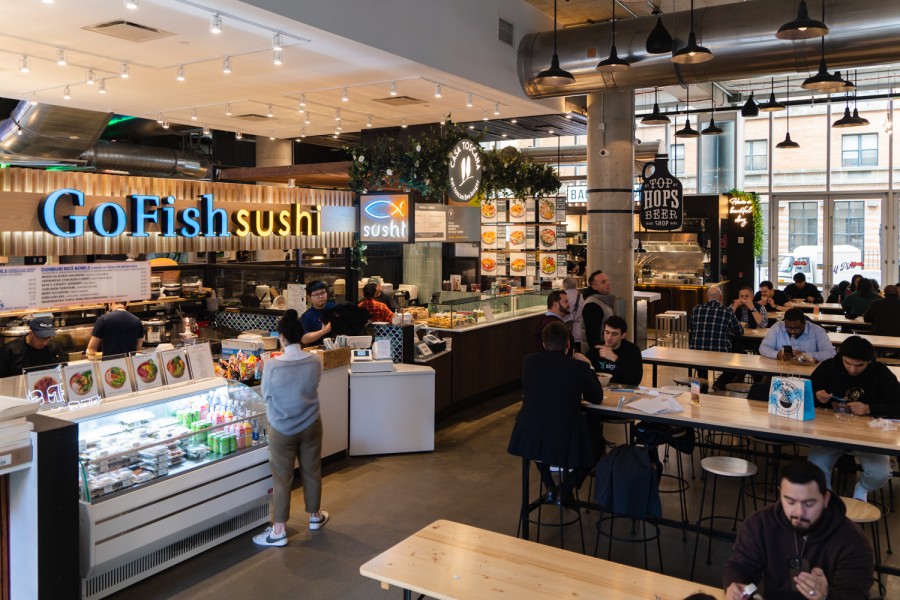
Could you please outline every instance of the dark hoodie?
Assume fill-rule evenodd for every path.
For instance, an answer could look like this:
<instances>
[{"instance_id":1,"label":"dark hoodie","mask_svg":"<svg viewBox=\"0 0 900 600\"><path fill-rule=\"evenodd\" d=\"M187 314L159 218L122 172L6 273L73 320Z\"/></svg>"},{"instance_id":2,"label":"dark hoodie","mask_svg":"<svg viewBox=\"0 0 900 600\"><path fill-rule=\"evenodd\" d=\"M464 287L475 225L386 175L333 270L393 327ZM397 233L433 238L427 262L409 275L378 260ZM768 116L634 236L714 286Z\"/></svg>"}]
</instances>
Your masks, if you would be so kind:
<instances>
[{"instance_id":1,"label":"dark hoodie","mask_svg":"<svg viewBox=\"0 0 900 600\"><path fill-rule=\"evenodd\" d=\"M900 399L898 393L900 386L897 379L887 366L876 361L869 364L863 372L856 376L851 376L844 367L840 351L834 358L823 361L814 371L811 378L814 393L821 390L845 399L849 402L858 401L869 405L871 415L875 417L900 418Z\"/></svg>"},{"instance_id":2,"label":"dark hoodie","mask_svg":"<svg viewBox=\"0 0 900 600\"><path fill-rule=\"evenodd\" d=\"M791 590L792 579L788 565L789 557L796 556L801 547L803 558L809 561L810 568L820 567L828 580L828 600L866 600L873 581L874 555L868 540L860 528L846 517L846 507L837 495L831 495L829 503L818 521L809 531L805 545L803 539L795 533L779 502L759 511L747 519L738 534L731 556L726 564L723 577L725 589L732 583L762 583L762 593L767 600L798 600L804 596Z\"/></svg>"}]
</instances>

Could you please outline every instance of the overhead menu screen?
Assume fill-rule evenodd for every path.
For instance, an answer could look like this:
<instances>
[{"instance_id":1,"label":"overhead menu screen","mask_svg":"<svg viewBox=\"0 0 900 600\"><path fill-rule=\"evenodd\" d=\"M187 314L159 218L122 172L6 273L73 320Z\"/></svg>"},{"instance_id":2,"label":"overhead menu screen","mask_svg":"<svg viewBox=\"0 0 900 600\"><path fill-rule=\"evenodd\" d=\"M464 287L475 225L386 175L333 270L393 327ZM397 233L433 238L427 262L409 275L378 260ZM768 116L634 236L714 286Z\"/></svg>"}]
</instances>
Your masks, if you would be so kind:
<instances>
[{"instance_id":1,"label":"overhead menu screen","mask_svg":"<svg viewBox=\"0 0 900 600\"><path fill-rule=\"evenodd\" d=\"M0 311L9 311L35 309L119 301L136 301L150 298L150 262L119 262L105 263L21 266L0 266Z\"/></svg>"}]
</instances>

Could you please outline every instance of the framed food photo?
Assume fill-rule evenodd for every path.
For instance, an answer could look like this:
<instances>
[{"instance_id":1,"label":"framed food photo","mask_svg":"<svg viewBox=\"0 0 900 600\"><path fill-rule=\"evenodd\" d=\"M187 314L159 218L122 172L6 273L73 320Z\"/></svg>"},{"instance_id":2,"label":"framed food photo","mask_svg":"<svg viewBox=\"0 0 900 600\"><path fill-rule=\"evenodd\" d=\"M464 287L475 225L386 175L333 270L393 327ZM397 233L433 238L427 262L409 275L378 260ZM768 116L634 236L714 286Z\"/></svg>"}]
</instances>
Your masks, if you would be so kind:
<instances>
[{"instance_id":1,"label":"framed food photo","mask_svg":"<svg viewBox=\"0 0 900 600\"><path fill-rule=\"evenodd\" d=\"M538 213L539 221L543 223L546 222L557 222L556 199L554 196L549 198L540 198L538 201Z\"/></svg>"},{"instance_id":2,"label":"framed food photo","mask_svg":"<svg viewBox=\"0 0 900 600\"><path fill-rule=\"evenodd\" d=\"M160 362L163 368L163 375L167 384L179 383L189 381L190 377L185 352L183 348L176 348L178 349L160 351L159 356Z\"/></svg>"},{"instance_id":3,"label":"framed food photo","mask_svg":"<svg viewBox=\"0 0 900 600\"><path fill-rule=\"evenodd\" d=\"M508 248L511 250L524 250L526 246L527 235L525 226L510 226L507 228Z\"/></svg>"},{"instance_id":4,"label":"framed food photo","mask_svg":"<svg viewBox=\"0 0 900 600\"><path fill-rule=\"evenodd\" d=\"M481 276L497 276L497 254L493 252L486 252L481 254L481 259L480 263L481 267Z\"/></svg>"},{"instance_id":5,"label":"framed food photo","mask_svg":"<svg viewBox=\"0 0 900 600\"><path fill-rule=\"evenodd\" d=\"M160 372L158 352L146 353L137 353L131 354L130 358L136 391L140 391L160 387L163 383L163 378Z\"/></svg>"},{"instance_id":6,"label":"framed food photo","mask_svg":"<svg viewBox=\"0 0 900 600\"><path fill-rule=\"evenodd\" d=\"M481 244L482 250L495 250L497 247L497 226L482 226L481 231Z\"/></svg>"},{"instance_id":7,"label":"framed food photo","mask_svg":"<svg viewBox=\"0 0 900 600\"><path fill-rule=\"evenodd\" d=\"M63 369L63 376L68 404L80 404L87 401L99 401L101 397L101 386L97 374L96 364L89 360L81 360L68 363Z\"/></svg>"},{"instance_id":8,"label":"framed food photo","mask_svg":"<svg viewBox=\"0 0 900 600\"><path fill-rule=\"evenodd\" d=\"M40 411L65 406L66 398L64 389L62 367L57 365L52 367L30 370L25 373L26 388L25 393L26 399L40 403Z\"/></svg>"},{"instance_id":9,"label":"framed food photo","mask_svg":"<svg viewBox=\"0 0 900 600\"><path fill-rule=\"evenodd\" d=\"M527 266L526 253L509 253L509 274L513 276L524 276L528 274L526 271Z\"/></svg>"},{"instance_id":10,"label":"framed food photo","mask_svg":"<svg viewBox=\"0 0 900 600\"><path fill-rule=\"evenodd\" d=\"M114 396L130 393L133 391L133 379L130 373L128 358L125 355L117 358L103 359L98 366L100 382L104 392L104 396L108 398Z\"/></svg>"},{"instance_id":11,"label":"framed food photo","mask_svg":"<svg viewBox=\"0 0 900 600\"><path fill-rule=\"evenodd\" d=\"M484 198L481 203L481 219L482 223L496 223L498 219L497 201L494 199L490 199Z\"/></svg>"},{"instance_id":12,"label":"framed food photo","mask_svg":"<svg viewBox=\"0 0 900 600\"><path fill-rule=\"evenodd\" d=\"M509 211L508 213L509 221L513 223L524 223L526 220L526 204L524 199L511 199L509 202Z\"/></svg>"}]
</instances>

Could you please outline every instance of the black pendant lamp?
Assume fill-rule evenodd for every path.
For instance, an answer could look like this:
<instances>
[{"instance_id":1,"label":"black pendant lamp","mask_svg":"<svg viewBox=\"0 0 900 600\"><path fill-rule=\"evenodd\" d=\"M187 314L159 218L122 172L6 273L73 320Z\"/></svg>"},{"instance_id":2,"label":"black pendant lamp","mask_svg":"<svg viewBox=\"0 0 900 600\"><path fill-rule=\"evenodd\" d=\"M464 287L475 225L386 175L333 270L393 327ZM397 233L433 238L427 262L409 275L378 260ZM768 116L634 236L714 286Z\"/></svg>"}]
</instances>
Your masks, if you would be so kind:
<instances>
[{"instance_id":1,"label":"black pendant lamp","mask_svg":"<svg viewBox=\"0 0 900 600\"><path fill-rule=\"evenodd\" d=\"M661 19L661 8L654 8L652 14L657 17L657 22L648 37L646 43L646 51L650 54L666 54L673 51L673 39L665 27Z\"/></svg>"},{"instance_id":2,"label":"black pendant lamp","mask_svg":"<svg viewBox=\"0 0 900 600\"><path fill-rule=\"evenodd\" d=\"M673 137L680 138L697 138L700 134L697 130L693 129L690 123L689 108L689 87L687 88L686 111L686 120L685 125L682 129L675 132Z\"/></svg>"},{"instance_id":3,"label":"black pendant lamp","mask_svg":"<svg viewBox=\"0 0 900 600\"><path fill-rule=\"evenodd\" d=\"M629 70L631 66L630 63L618 57L615 42L615 33L616 23L615 12L616 0L612 0L612 25L611 48L609 57L596 65L596 70L600 72L617 72Z\"/></svg>"},{"instance_id":4,"label":"black pendant lamp","mask_svg":"<svg viewBox=\"0 0 900 600\"><path fill-rule=\"evenodd\" d=\"M835 93L851 92L855 91L855 84L847 79L843 79L840 70L834 72L834 76L842 81L842 86L834 90Z\"/></svg>"},{"instance_id":5,"label":"black pendant lamp","mask_svg":"<svg viewBox=\"0 0 900 600\"><path fill-rule=\"evenodd\" d=\"M775 112L785 110L786 106L782 103L777 101L774 94L774 78L772 78L772 91L769 100L765 102L758 105L758 110L765 112Z\"/></svg>"},{"instance_id":6,"label":"black pendant lamp","mask_svg":"<svg viewBox=\"0 0 900 600\"><path fill-rule=\"evenodd\" d=\"M859 115L857 105L857 96L854 92L854 103L853 118L859 122L860 126L865 126L870 124L869 120L864 118ZM857 79L856 71L854 71L854 78ZM855 84L851 84L855 90L856 87Z\"/></svg>"},{"instance_id":7,"label":"black pendant lamp","mask_svg":"<svg viewBox=\"0 0 900 600\"><path fill-rule=\"evenodd\" d=\"M862 126L863 124L858 119L854 119L850 112L849 103L849 98L846 98L845 110L843 116L832 124L832 128L845 128Z\"/></svg>"},{"instance_id":8,"label":"black pendant lamp","mask_svg":"<svg viewBox=\"0 0 900 600\"><path fill-rule=\"evenodd\" d=\"M642 124L648 125L667 124L671 122L670 118L660 111L658 104L658 88L655 88L655 92L653 111L652 113L643 117L641 121Z\"/></svg>"},{"instance_id":9,"label":"black pendant lamp","mask_svg":"<svg viewBox=\"0 0 900 600\"><path fill-rule=\"evenodd\" d=\"M725 133L723 129L717 126L714 119L715 107L714 100L712 103L712 110L709 123L707 127L701 131L701 135L710 136L716 136L721 135Z\"/></svg>"},{"instance_id":10,"label":"black pendant lamp","mask_svg":"<svg viewBox=\"0 0 900 600\"><path fill-rule=\"evenodd\" d=\"M539 85L556 86L563 86L575 83L575 77L570 73L560 68L559 58L557 52L557 1L554 0L554 30L553 35L554 49L550 67L538 73L534 81Z\"/></svg>"},{"instance_id":11,"label":"black pendant lamp","mask_svg":"<svg viewBox=\"0 0 900 600\"><path fill-rule=\"evenodd\" d=\"M803 89L812 90L824 93L832 93L844 87L844 80L834 74L829 73L825 59L825 40L822 36L821 47L821 58L818 72L814 75L806 79L801 86Z\"/></svg>"},{"instance_id":12,"label":"black pendant lamp","mask_svg":"<svg viewBox=\"0 0 900 600\"><path fill-rule=\"evenodd\" d=\"M826 35L830 30L824 22L812 19L808 15L807 5L805 0L801 0L798 11L797 18L781 26L776 34L776 38L793 40L810 39Z\"/></svg>"},{"instance_id":13,"label":"black pendant lamp","mask_svg":"<svg viewBox=\"0 0 900 600\"><path fill-rule=\"evenodd\" d=\"M707 48L697 44L696 37L693 27L694 1L691 0L690 18L691 24L691 28L687 45L673 53L671 61L678 64L697 64L709 61L714 57L711 51Z\"/></svg>"},{"instance_id":14,"label":"black pendant lamp","mask_svg":"<svg viewBox=\"0 0 900 600\"><path fill-rule=\"evenodd\" d=\"M798 143L792 140L790 136L790 121L789 106L786 106L787 113L786 114L786 136L784 140L776 145L776 148L783 149L795 149L801 147ZM786 82L786 90L787 100L789 104L790 85L789 77Z\"/></svg>"},{"instance_id":15,"label":"black pendant lamp","mask_svg":"<svg viewBox=\"0 0 900 600\"><path fill-rule=\"evenodd\" d=\"M751 117L755 117L759 115L759 107L755 101L753 92L751 91L750 97L748 99L745 103L741 110L741 115L746 118Z\"/></svg>"}]
</instances>

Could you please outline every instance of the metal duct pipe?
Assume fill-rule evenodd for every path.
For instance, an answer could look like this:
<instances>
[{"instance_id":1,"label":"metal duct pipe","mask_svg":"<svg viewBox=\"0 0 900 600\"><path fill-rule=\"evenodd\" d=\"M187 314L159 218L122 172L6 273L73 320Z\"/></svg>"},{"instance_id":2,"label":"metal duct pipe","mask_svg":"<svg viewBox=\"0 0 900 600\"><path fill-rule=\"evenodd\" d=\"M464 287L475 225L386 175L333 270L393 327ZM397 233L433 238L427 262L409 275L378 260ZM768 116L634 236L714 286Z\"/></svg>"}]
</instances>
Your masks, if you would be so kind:
<instances>
[{"instance_id":1,"label":"metal duct pipe","mask_svg":"<svg viewBox=\"0 0 900 600\"><path fill-rule=\"evenodd\" d=\"M42 103L32 107L27 101L21 101L13 110L8 118L0 122L0 155L33 157L49 159L76 159L99 139L113 113L104 113Z\"/></svg>"},{"instance_id":2,"label":"metal duct pipe","mask_svg":"<svg viewBox=\"0 0 900 600\"><path fill-rule=\"evenodd\" d=\"M203 179L209 174L210 162L205 158L188 155L169 148L151 147L101 141L80 155L80 159L96 169L125 171L133 175L164 177L177 177L193 179Z\"/></svg>"},{"instance_id":3,"label":"metal duct pipe","mask_svg":"<svg viewBox=\"0 0 900 600\"><path fill-rule=\"evenodd\" d=\"M816 73L821 54L820 39L789 41L777 39L774 34L782 24L796 18L796 3L782 0L756 0L694 10L694 29L701 45L708 47L715 55L713 60L695 65L677 65L670 61L670 55L651 55L646 52L645 43L657 17L624 20L617 24L616 43L619 56L632 64L631 70L600 74L594 67L609 54L610 23L560 30L557 44L561 67L575 75L576 83L563 87L543 87L534 83L537 72L548 67L553 50L553 31L525 35L518 48L518 72L523 89L531 99L577 95L617 88L634 88L690 84L784 73ZM894 63L900 59L900 11L895 0L825 0L825 20L831 29L826 38L826 59L830 70ZM684 47L690 28L689 11L662 15L664 24L675 40L676 47ZM817 1L811 11L814 18L821 17Z\"/></svg>"}]
</instances>

